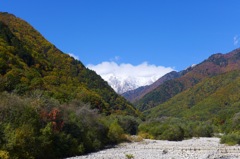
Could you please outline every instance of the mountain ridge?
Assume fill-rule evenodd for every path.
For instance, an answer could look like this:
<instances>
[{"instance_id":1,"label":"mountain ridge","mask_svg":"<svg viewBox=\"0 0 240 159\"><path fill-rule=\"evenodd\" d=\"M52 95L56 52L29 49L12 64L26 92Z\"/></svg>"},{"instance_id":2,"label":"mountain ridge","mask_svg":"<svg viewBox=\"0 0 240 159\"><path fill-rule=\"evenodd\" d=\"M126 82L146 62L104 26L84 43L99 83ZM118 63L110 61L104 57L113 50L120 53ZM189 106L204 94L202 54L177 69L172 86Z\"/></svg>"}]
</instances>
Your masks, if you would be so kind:
<instances>
[{"instance_id":1,"label":"mountain ridge","mask_svg":"<svg viewBox=\"0 0 240 159\"><path fill-rule=\"evenodd\" d=\"M127 100L131 102L135 102L137 100L141 99L143 96L152 91L160 85L164 83L164 82L172 79L177 78L181 76L181 72L171 71L173 72L168 73L165 75L159 78L158 80L153 83L149 85L140 87L136 89L128 91L122 94L123 97L127 99Z\"/></svg>"},{"instance_id":2,"label":"mountain ridge","mask_svg":"<svg viewBox=\"0 0 240 159\"><path fill-rule=\"evenodd\" d=\"M240 92L239 81L240 83L240 70L234 70L229 72L228 72L215 76L209 77L203 80L194 86L178 94L167 101L151 109L145 111L146 114L148 114L148 118L159 118L163 117L172 116L180 118L184 117L188 119L203 121L211 120L212 119L216 120L217 124L221 124L221 122L225 122L227 119L231 118L233 114L240 112L240 107L239 105L240 99L238 96L238 92Z\"/></svg>"},{"instance_id":3,"label":"mountain ridge","mask_svg":"<svg viewBox=\"0 0 240 159\"><path fill-rule=\"evenodd\" d=\"M200 63L182 72L183 74L182 76L176 79L171 80L167 81L163 84L157 87L154 91L150 92L137 101L135 101L134 105L139 109L143 111L156 106L167 101L169 99L181 92L193 86L205 78L214 76L227 72L240 69L240 49L236 49L226 54L217 53L212 55L207 59Z\"/></svg>"}]
</instances>

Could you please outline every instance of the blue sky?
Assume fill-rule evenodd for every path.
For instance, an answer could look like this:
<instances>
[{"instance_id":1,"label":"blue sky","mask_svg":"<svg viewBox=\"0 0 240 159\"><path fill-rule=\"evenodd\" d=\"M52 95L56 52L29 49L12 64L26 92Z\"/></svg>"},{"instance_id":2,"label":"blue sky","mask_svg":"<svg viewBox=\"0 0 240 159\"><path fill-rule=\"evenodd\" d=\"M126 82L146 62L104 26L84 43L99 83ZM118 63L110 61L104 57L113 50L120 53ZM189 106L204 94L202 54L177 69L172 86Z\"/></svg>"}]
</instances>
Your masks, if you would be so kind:
<instances>
[{"instance_id":1,"label":"blue sky","mask_svg":"<svg viewBox=\"0 0 240 159\"><path fill-rule=\"evenodd\" d=\"M105 61L113 61L119 64L126 63L134 65L138 65L146 62L152 65L170 67L179 71L184 69L192 64L198 63L209 57L210 55L218 52L225 53L239 47L240 27L240 0L33 0L0 0L0 11L5 11L13 14L25 20L35 27L44 37L55 45L65 53L71 53L78 57L86 65L98 65Z\"/></svg>"}]
</instances>

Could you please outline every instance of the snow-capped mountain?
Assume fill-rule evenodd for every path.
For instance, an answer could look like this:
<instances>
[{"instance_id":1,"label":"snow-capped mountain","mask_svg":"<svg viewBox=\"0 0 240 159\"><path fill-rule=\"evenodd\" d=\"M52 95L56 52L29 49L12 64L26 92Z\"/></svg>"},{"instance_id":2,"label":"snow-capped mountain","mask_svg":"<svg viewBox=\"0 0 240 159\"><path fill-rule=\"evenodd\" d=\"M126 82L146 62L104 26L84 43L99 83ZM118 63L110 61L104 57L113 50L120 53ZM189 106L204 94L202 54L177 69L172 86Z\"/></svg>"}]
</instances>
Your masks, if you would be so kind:
<instances>
[{"instance_id":1,"label":"snow-capped mountain","mask_svg":"<svg viewBox=\"0 0 240 159\"><path fill-rule=\"evenodd\" d=\"M121 94L128 91L133 90L137 88L145 85L149 85L153 83L155 80L156 79L151 79L147 81L138 78L138 79L134 77L125 77L125 78L117 76L111 75L107 77L105 77L105 79L109 84L117 93Z\"/></svg>"},{"instance_id":2,"label":"snow-capped mountain","mask_svg":"<svg viewBox=\"0 0 240 159\"><path fill-rule=\"evenodd\" d=\"M128 91L133 90L139 87L152 84L154 82L158 79L153 77L154 78L148 79L146 82L146 79L144 79L128 76L130 77L122 77L111 74L109 75L104 77L104 78L108 83L117 93L121 94Z\"/></svg>"},{"instance_id":3,"label":"snow-capped mountain","mask_svg":"<svg viewBox=\"0 0 240 159\"><path fill-rule=\"evenodd\" d=\"M127 91L135 89L139 87L149 85L151 84L167 73L173 71L173 68L169 67L158 66L149 64L146 62L141 63L143 64L136 65L121 63L123 64L118 64L115 62L103 62L101 63L96 65L92 65L92 64L87 65L88 68L93 70L101 76L104 80L108 82L111 87L118 93L121 94Z\"/></svg>"},{"instance_id":4,"label":"snow-capped mountain","mask_svg":"<svg viewBox=\"0 0 240 159\"><path fill-rule=\"evenodd\" d=\"M116 92L120 94L126 92L126 91L135 89L137 87L135 81L134 83L133 79L128 79L122 80L114 76L111 76L107 81L109 84Z\"/></svg>"}]
</instances>

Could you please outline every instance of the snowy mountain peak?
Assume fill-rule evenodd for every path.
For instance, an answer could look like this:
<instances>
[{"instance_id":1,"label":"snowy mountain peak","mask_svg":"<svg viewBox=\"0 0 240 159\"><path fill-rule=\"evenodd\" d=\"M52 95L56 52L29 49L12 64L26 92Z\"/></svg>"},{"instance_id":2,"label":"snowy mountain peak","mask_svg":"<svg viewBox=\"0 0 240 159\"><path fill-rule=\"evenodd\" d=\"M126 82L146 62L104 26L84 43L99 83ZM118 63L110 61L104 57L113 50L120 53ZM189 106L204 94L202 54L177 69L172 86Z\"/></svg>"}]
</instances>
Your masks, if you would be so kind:
<instances>
[{"instance_id":1,"label":"snowy mountain peak","mask_svg":"<svg viewBox=\"0 0 240 159\"><path fill-rule=\"evenodd\" d=\"M138 79L135 77L131 77L131 76L123 78L118 76L109 76L107 79L105 76L105 79L109 84L117 93L121 94L127 91L136 89L137 88L141 86L152 84L155 80L156 79L151 79L147 81L138 78Z\"/></svg>"},{"instance_id":2,"label":"snowy mountain peak","mask_svg":"<svg viewBox=\"0 0 240 159\"><path fill-rule=\"evenodd\" d=\"M121 63L123 64L118 64L114 62L103 62L97 65L88 65L87 67L95 71L106 81L107 81L110 86L118 93L121 94L127 91L135 89L139 87L149 85L151 84L167 73L173 71L173 68L160 66L152 65L151 65L146 62L142 62L144 63L137 65L127 64Z\"/></svg>"}]
</instances>

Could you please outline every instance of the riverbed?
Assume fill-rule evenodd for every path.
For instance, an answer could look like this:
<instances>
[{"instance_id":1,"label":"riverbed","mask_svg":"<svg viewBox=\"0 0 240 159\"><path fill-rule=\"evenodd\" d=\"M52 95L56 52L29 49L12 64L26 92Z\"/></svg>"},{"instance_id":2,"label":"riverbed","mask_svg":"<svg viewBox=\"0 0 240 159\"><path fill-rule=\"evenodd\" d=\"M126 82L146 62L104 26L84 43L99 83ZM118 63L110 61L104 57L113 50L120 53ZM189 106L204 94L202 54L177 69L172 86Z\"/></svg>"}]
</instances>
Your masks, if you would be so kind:
<instances>
[{"instance_id":1,"label":"riverbed","mask_svg":"<svg viewBox=\"0 0 240 159\"><path fill-rule=\"evenodd\" d=\"M68 159L134 159L192 159L240 159L240 146L238 145L232 146L228 146L220 143L220 138L192 138L192 139L180 141L179 142L171 141L153 140L145 139L141 142L123 143L118 145L113 148L107 149L97 152L82 156L74 157Z\"/></svg>"}]
</instances>

